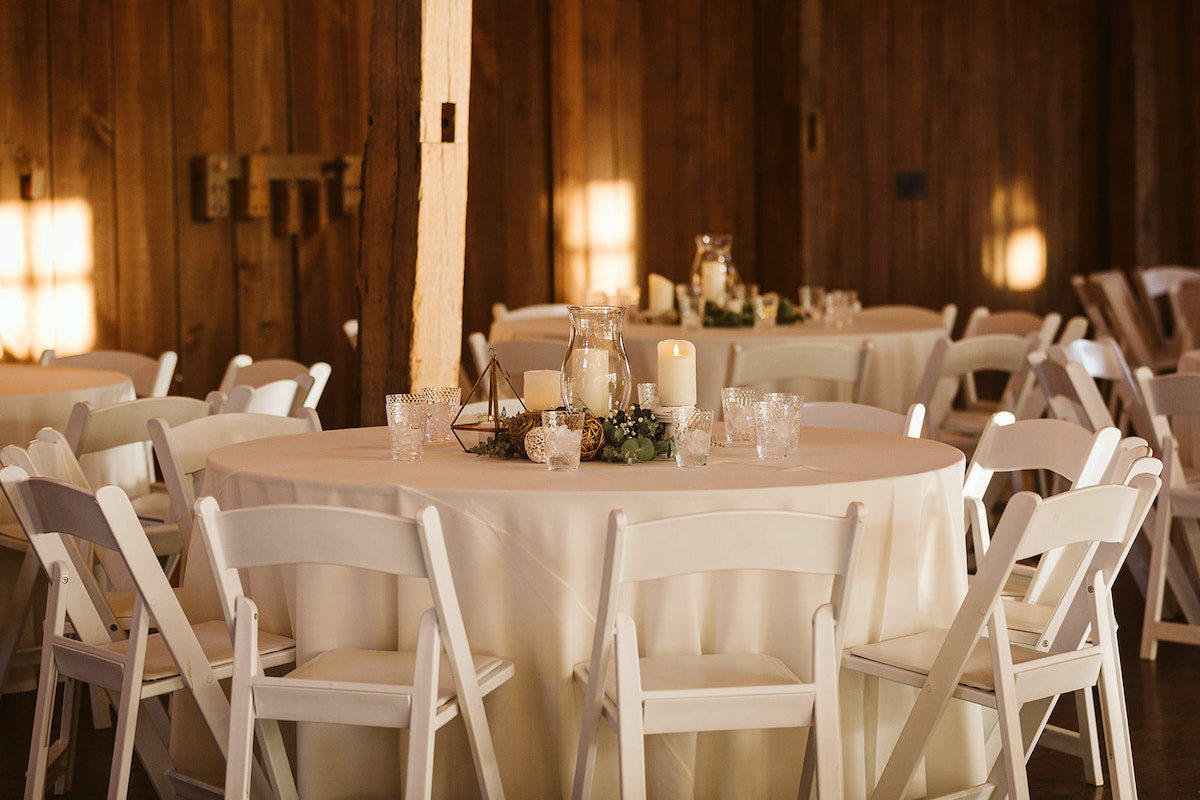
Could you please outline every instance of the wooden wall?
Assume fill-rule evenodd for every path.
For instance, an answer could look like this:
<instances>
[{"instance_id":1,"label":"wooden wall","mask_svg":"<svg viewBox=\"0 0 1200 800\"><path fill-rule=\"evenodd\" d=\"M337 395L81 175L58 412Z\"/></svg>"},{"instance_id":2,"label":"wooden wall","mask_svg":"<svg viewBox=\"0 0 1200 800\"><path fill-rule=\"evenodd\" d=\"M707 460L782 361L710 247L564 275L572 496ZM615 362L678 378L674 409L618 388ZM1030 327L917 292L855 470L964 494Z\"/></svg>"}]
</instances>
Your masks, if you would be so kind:
<instances>
[{"instance_id":1,"label":"wooden wall","mask_svg":"<svg viewBox=\"0 0 1200 800\"><path fill-rule=\"evenodd\" d=\"M90 207L93 221L91 282L97 319L96 346L154 353L169 348L179 351L183 393L200 396L217 386L228 359L236 353L330 362L335 372L319 410L330 425L348 424L355 404L354 355L340 329L343 321L358 314L353 272L358 246L356 219L335 217L319 230L295 236L276 236L270 219L194 218L189 160L202 153L360 155L366 131L366 62L371 6L360 0L0 0L0 203L17 202L24 154L47 175L48 196L57 201L81 199Z\"/></svg>"},{"instance_id":2,"label":"wooden wall","mask_svg":"<svg viewBox=\"0 0 1200 800\"><path fill-rule=\"evenodd\" d=\"M628 245L641 283L650 271L686 278L697 232L731 232L738 265L747 279L791 295L803 281L858 289L866 302L979 305L1073 312L1068 276L1076 272L1153 263L1200 263L1200 55L1200 11L1192 0L666 0L475 0L464 331L487 330L492 301L515 305L580 297L579 259L588 253L592 187L631 186L632 232ZM0 207L17 201L23 155L46 169L53 199L82 198L91 207L97 346L181 352L184 393L204 394L235 352L330 361L335 373L320 410L329 426L355 423L356 362L339 326L356 313L356 220L335 217L317 232L277 237L266 220L193 219L188 160L198 153L361 153L367 125L367 65L371 2L361 0L0 0ZM996 274L1011 236L1030 227L1045 236L1046 274L1034 288L1017 289ZM924 197L898 198L898 177L923 172Z\"/></svg>"}]
</instances>

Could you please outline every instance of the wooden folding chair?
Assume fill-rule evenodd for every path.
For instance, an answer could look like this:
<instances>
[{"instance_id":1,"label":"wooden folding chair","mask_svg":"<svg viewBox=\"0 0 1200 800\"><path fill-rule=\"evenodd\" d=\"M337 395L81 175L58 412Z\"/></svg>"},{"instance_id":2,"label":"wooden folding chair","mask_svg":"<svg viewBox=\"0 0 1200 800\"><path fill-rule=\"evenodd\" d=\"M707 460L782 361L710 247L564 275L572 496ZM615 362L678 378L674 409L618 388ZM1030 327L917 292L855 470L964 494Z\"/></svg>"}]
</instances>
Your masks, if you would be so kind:
<instances>
[{"instance_id":1,"label":"wooden folding chair","mask_svg":"<svg viewBox=\"0 0 1200 800\"><path fill-rule=\"evenodd\" d=\"M51 763L67 753L73 701L66 702L60 738L51 743L50 728L59 676L78 680L120 694L108 795L111 800L125 797L140 716L139 705L143 705L160 741L166 735L166 719L156 698L182 689L189 690L221 753L227 751L229 706L218 681L232 674L232 645L223 622L189 623L157 561L126 494L116 486L103 487L95 493L51 478L30 477L17 467L0 469L0 481L51 580L25 800L41 800ZM94 583L85 579L86 567L63 539L67 535L119 553L133 577L137 592L128 641L93 592ZM280 665L294 661L294 646L290 640L264 633L255 643L265 664ZM167 776L160 746L146 769L159 787Z\"/></svg>"},{"instance_id":2,"label":"wooden folding chair","mask_svg":"<svg viewBox=\"0 0 1200 800\"><path fill-rule=\"evenodd\" d=\"M950 629L934 630L847 649L842 666L921 689L872 797L876 800L898 800L904 796L929 742L931 731L953 697L997 710L1002 754L987 781L1018 800L1030 798L1024 764L1030 747L1035 745L1057 695L1095 685L1099 687L1113 796L1119 800L1137 797L1109 586L1122 556L1145 517L1160 485L1157 476L1140 474L1129 485L1102 485L1075 490L1045 499L1026 491L1011 499ZM1016 564L1022 560L1077 543L1091 543L1088 557L1084 559L1034 648L1012 642L1001 594Z\"/></svg>"},{"instance_id":3,"label":"wooden folding chair","mask_svg":"<svg viewBox=\"0 0 1200 800\"><path fill-rule=\"evenodd\" d=\"M348 508L308 506L268 506L222 512L211 496L197 504L198 523L216 578L222 606L235 642L230 753L225 790L226 799L247 797L253 728L265 719L409 728L405 798L430 798L435 731L461 713L465 724L483 798L504 798L482 698L514 675L512 662L471 653L452 578L439 517L434 507L420 508L415 520ZM254 643L258 635L258 612L254 601L245 594L238 569L299 564L327 564L428 579L434 605L421 614L416 652L339 648L320 652L283 677L267 677ZM289 770L276 790L281 798L296 798L296 789ZM272 762L287 763L281 743L272 741Z\"/></svg>"},{"instance_id":4,"label":"wooden folding chair","mask_svg":"<svg viewBox=\"0 0 1200 800\"><path fill-rule=\"evenodd\" d=\"M800 797L807 797L815 765L818 795L825 800L842 797L842 779L837 660L842 641L845 600L851 593L865 515L862 504L852 503L843 518L793 512L743 510L700 514L629 524L620 510L611 512L591 660L575 668L575 680L586 692L572 798L578 800L590 797L600 722L605 718L617 730L622 799L645 797L644 735L669 732L799 727L810 727ZM827 601L815 609L795 609L796 622L812 619L812 649L807 681L774 656L757 652L639 657L638 632L633 618L617 609L621 585L681 575L745 569L834 576Z\"/></svg>"}]
</instances>

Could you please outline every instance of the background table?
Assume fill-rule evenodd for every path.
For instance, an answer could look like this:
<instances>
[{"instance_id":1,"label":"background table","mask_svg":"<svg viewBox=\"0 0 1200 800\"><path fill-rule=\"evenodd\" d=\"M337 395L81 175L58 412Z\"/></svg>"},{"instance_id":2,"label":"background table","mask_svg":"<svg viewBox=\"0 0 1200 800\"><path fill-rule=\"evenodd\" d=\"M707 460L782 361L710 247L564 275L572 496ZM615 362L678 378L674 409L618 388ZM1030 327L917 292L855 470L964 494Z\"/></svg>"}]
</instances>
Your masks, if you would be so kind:
<instances>
[{"instance_id":1,"label":"background table","mask_svg":"<svg viewBox=\"0 0 1200 800\"><path fill-rule=\"evenodd\" d=\"M19 364L0 364L0 447L12 444L26 446L44 426L64 431L72 409L77 402L84 400L100 406L135 398L131 379L123 374L100 370ZM10 548L2 548L0 554L0 613L9 601L9 594L21 565L22 555ZM11 507L0 492L0 525L4 525L4 534L24 540ZM28 689L36 686L36 669L22 669L9 676L4 689L13 691ZM32 632L26 631L22 639L22 646L34 643Z\"/></svg>"},{"instance_id":2,"label":"background table","mask_svg":"<svg viewBox=\"0 0 1200 800\"><path fill-rule=\"evenodd\" d=\"M697 351L697 406L720 410L720 389L725 385L731 345L738 342L747 347L767 346L797 339L854 348L869 339L876 346L867 378L865 403L905 413L913 399L919 380L935 341L945 334L940 313L913 307L889 307L870 310L836 320L776 326L773 330L709 328L685 332L676 325L626 323L622 332L634 383L657 381L657 343L664 339L686 339L695 343ZM493 322L488 341L503 341L528 338L562 339L565 347L570 331L569 320L560 317ZM808 391L804 392L808 400L848 399Z\"/></svg>"},{"instance_id":3,"label":"background table","mask_svg":"<svg viewBox=\"0 0 1200 800\"><path fill-rule=\"evenodd\" d=\"M266 439L223 448L210 455L203 489L228 508L287 502L333 503L408 515L431 503L442 513L450 557L472 648L514 660L518 675L486 700L506 792L514 798L569 797L581 702L570 672L590 651L608 511L620 506L635 520L713 509L771 508L842 514L852 500L867 503L867 520L858 587L849 603L847 645L949 624L966 589L961 499L963 455L939 443L874 434L810 428L799 451L779 462L759 462L749 445L715 448L708 468L683 471L666 459L635 466L587 463L574 473L549 473L543 465L471 456L452 445L428 447L423 462L392 462L386 428L370 428ZM629 599L645 626L655 626L679 653L700 647L768 649L802 670L808 651L807 620L789 611L829 589L806 580L737 573L706 582L675 578ZM395 582L325 569L281 581L278 573L251 576L264 627L295 632L302 654L341 644L391 646L396 602L428 604L428 599L396 591ZM651 783L671 795L690 795L693 779L707 796L782 797L796 792L802 730L651 737ZM305 725L299 733L298 771L306 798L379 795L383 785L398 786L395 732ZM911 701L911 690L888 686L845 672L841 694L849 797L863 797L881 769ZM974 784L983 779L982 724L977 714L960 708L944 726L929 767L931 790ZM472 796L474 780L460 724L439 732L436 790L447 797ZM184 583L184 599L193 620L219 618L220 612L202 543L192 542ZM599 797L615 795L614 736L601 737ZM705 600L695 616L666 607L675 596ZM179 736L172 742L177 764L187 762Z\"/></svg>"}]
</instances>

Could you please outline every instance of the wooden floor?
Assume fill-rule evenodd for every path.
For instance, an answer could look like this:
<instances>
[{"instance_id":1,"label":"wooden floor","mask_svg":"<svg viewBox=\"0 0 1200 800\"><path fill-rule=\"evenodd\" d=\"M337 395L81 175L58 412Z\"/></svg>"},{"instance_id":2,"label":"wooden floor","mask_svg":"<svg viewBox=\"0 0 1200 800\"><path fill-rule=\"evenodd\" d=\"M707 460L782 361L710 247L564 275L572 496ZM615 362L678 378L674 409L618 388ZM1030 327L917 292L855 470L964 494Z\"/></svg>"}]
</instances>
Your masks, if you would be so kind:
<instances>
[{"instance_id":1,"label":"wooden floor","mask_svg":"<svg viewBox=\"0 0 1200 800\"><path fill-rule=\"evenodd\" d=\"M1132 734L1138 789L1141 800L1200 799L1200 647L1161 644L1157 662L1143 662L1137 659L1141 609L1138 591L1126 580L1119 580L1116 594L1127 699ZM0 702L0 729L4 744L0 751L0 799L21 798L34 695L30 693L6 696ZM1097 800L1112 796L1106 787L1090 787L1084 784L1078 760L1039 748L1028 767L1032 798L1068 798L1072 800ZM92 731L86 709L81 719L75 788L67 797L79 800L105 797L112 731ZM133 800L153 800L155 795L135 759L134 774L129 796ZM1069 721L1074 713L1063 710L1061 721Z\"/></svg>"}]
</instances>

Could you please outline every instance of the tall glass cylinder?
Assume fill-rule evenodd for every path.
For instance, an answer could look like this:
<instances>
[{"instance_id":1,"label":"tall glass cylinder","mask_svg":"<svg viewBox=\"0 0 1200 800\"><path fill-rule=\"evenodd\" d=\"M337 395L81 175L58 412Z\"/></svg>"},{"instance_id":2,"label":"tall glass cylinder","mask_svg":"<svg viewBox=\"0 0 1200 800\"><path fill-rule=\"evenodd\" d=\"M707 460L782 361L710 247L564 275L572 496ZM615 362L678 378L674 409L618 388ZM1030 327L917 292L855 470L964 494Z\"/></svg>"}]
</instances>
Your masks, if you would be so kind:
<instances>
[{"instance_id":1,"label":"tall glass cylinder","mask_svg":"<svg viewBox=\"0 0 1200 800\"><path fill-rule=\"evenodd\" d=\"M731 253L732 243L732 235L723 235L702 234L695 237L696 251L692 268L692 283L699 286L706 302L711 302L722 308L726 305L731 284L736 280L736 274Z\"/></svg>"},{"instance_id":2,"label":"tall glass cylinder","mask_svg":"<svg viewBox=\"0 0 1200 800\"><path fill-rule=\"evenodd\" d=\"M565 403L572 410L586 409L601 419L611 412L628 407L632 388L627 354L623 345L622 332L625 308L608 306L570 306L571 335L561 372L561 386Z\"/></svg>"}]
</instances>

